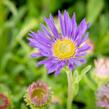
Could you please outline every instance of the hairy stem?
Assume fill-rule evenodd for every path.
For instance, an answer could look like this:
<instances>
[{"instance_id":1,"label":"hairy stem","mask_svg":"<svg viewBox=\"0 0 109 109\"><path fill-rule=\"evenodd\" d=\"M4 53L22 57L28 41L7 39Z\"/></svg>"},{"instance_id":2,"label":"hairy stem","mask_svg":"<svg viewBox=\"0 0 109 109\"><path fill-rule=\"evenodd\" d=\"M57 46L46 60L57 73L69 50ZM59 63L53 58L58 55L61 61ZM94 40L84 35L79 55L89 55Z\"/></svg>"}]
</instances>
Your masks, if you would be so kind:
<instances>
[{"instance_id":1,"label":"hairy stem","mask_svg":"<svg viewBox=\"0 0 109 109\"><path fill-rule=\"evenodd\" d=\"M66 71L67 75L68 85L68 94L67 105L67 109L72 109L72 105L73 97L73 79L72 72L67 69Z\"/></svg>"}]
</instances>

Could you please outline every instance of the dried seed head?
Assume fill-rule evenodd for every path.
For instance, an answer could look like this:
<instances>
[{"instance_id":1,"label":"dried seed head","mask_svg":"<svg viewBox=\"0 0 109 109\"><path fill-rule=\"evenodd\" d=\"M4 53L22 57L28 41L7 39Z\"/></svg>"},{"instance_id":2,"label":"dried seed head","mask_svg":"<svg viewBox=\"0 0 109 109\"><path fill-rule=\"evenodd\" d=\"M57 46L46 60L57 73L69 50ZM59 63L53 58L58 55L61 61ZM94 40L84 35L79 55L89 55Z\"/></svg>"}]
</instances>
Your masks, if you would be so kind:
<instances>
[{"instance_id":1,"label":"dried seed head","mask_svg":"<svg viewBox=\"0 0 109 109\"><path fill-rule=\"evenodd\" d=\"M45 82L41 81L38 81L33 83L28 87L26 97L25 95L25 100L27 103L28 106L29 104L32 108L32 106L35 107L41 107L47 105L50 101L51 95L51 91L50 91L48 86Z\"/></svg>"}]
</instances>

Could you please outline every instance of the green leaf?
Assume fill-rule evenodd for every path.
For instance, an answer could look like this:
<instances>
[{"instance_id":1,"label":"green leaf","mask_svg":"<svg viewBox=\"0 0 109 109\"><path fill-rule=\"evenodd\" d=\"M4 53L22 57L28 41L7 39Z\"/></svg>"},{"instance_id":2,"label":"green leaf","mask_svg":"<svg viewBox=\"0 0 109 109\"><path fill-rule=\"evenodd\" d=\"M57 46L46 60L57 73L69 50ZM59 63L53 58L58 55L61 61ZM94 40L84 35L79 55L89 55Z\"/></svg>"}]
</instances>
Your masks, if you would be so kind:
<instances>
[{"instance_id":1,"label":"green leaf","mask_svg":"<svg viewBox=\"0 0 109 109\"><path fill-rule=\"evenodd\" d=\"M90 68L91 70L91 65L89 65L82 70L80 75L79 76L79 81L85 76L88 71L89 73Z\"/></svg>"},{"instance_id":2,"label":"green leaf","mask_svg":"<svg viewBox=\"0 0 109 109\"><path fill-rule=\"evenodd\" d=\"M88 0L87 9L87 17L88 23L89 21L92 25L93 24L99 15L103 8L104 4L104 0Z\"/></svg>"},{"instance_id":3,"label":"green leaf","mask_svg":"<svg viewBox=\"0 0 109 109\"><path fill-rule=\"evenodd\" d=\"M91 65L89 65L83 69L79 75L79 72L76 70L75 69L74 76L73 74L75 81L74 79L75 82L74 83L76 84L80 82L86 74L91 68Z\"/></svg>"},{"instance_id":4,"label":"green leaf","mask_svg":"<svg viewBox=\"0 0 109 109\"><path fill-rule=\"evenodd\" d=\"M14 3L9 0L3 0L4 5L8 7L8 9L13 13L11 14L16 15L17 14L17 10L14 4Z\"/></svg>"},{"instance_id":5,"label":"green leaf","mask_svg":"<svg viewBox=\"0 0 109 109\"><path fill-rule=\"evenodd\" d=\"M12 54L9 52L7 52L3 57L1 60L0 65L0 69L4 70L3 69L5 70L6 67L8 62L12 57Z\"/></svg>"},{"instance_id":6,"label":"green leaf","mask_svg":"<svg viewBox=\"0 0 109 109\"><path fill-rule=\"evenodd\" d=\"M25 35L29 32L30 32L30 30L34 28L37 24L38 23L36 19L32 18L28 20L27 20L23 26L22 27L20 31L17 36L17 40L20 41L24 36Z\"/></svg>"}]
</instances>

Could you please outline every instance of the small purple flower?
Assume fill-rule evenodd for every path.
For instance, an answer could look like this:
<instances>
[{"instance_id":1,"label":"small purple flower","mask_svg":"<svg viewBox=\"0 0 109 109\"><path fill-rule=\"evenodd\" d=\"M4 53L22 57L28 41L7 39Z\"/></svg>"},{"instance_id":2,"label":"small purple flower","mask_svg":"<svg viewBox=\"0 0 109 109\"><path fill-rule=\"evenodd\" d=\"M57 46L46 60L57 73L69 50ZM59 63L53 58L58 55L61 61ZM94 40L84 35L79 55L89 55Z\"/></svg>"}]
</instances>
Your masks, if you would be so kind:
<instances>
[{"instance_id":1,"label":"small purple flower","mask_svg":"<svg viewBox=\"0 0 109 109\"><path fill-rule=\"evenodd\" d=\"M37 108L35 107L41 107L45 106L50 103L51 96L51 92L48 86L45 82L41 81L38 81L33 83L28 87L26 97L25 95L25 100L28 106L29 105L31 107Z\"/></svg>"},{"instance_id":2,"label":"small purple flower","mask_svg":"<svg viewBox=\"0 0 109 109\"><path fill-rule=\"evenodd\" d=\"M9 107L10 103L8 97L6 96L2 93L0 93L0 109L7 109Z\"/></svg>"},{"instance_id":3,"label":"small purple flower","mask_svg":"<svg viewBox=\"0 0 109 109\"><path fill-rule=\"evenodd\" d=\"M97 95L97 103L96 103L98 107L109 109L109 84L107 85L105 85L99 89L98 88Z\"/></svg>"},{"instance_id":4,"label":"small purple flower","mask_svg":"<svg viewBox=\"0 0 109 109\"><path fill-rule=\"evenodd\" d=\"M49 74L53 72L55 72L55 75L58 75L63 67L67 65L68 66L70 70L72 70L77 66L79 66L82 62L83 64L86 62L84 58L82 57L84 56L88 53L87 52L90 48L90 47L86 42L86 41L88 37L88 33L86 33L86 32L89 27L84 18L78 26L77 27L75 12L72 17L71 19L67 11L64 11L64 15L62 16L59 10L58 15L58 16L60 24L61 32L58 32L58 31L55 25L53 17L50 14L50 17L44 19L46 24L47 24L48 28L44 25L43 24L41 25L42 29L37 32L33 32L30 34L31 38L29 38L29 42L30 46L31 46L38 49L38 53L34 53L33 52L32 57L44 57L48 59L43 60L38 63L38 65L44 64L48 70L48 72Z\"/></svg>"}]
</instances>

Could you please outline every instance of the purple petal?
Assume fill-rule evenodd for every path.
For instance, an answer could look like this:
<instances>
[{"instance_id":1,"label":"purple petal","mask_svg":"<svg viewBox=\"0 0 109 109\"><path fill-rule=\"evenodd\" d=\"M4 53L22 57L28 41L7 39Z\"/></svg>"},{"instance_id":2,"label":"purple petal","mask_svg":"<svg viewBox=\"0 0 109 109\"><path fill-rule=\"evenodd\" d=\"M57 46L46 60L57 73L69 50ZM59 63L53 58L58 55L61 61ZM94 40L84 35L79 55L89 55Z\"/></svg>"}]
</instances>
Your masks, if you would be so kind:
<instances>
[{"instance_id":1,"label":"purple petal","mask_svg":"<svg viewBox=\"0 0 109 109\"><path fill-rule=\"evenodd\" d=\"M53 16L51 15L50 15L50 21L51 19L52 23L56 24L54 22Z\"/></svg>"},{"instance_id":2,"label":"purple petal","mask_svg":"<svg viewBox=\"0 0 109 109\"><path fill-rule=\"evenodd\" d=\"M75 40L79 40L85 33L87 29L87 24L85 19L83 19L78 27L74 41Z\"/></svg>"},{"instance_id":3,"label":"purple petal","mask_svg":"<svg viewBox=\"0 0 109 109\"><path fill-rule=\"evenodd\" d=\"M91 25L89 22L87 25L87 29L89 29Z\"/></svg>"},{"instance_id":4,"label":"purple petal","mask_svg":"<svg viewBox=\"0 0 109 109\"><path fill-rule=\"evenodd\" d=\"M45 60L43 60L37 63L37 66L39 66L43 64L49 63L52 59L53 58L49 58Z\"/></svg>"},{"instance_id":5,"label":"purple petal","mask_svg":"<svg viewBox=\"0 0 109 109\"><path fill-rule=\"evenodd\" d=\"M55 71L55 76L58 76L62 68L60 68L62 67L58 68L56 72Z\"/></svg>"},{"instance_id":6,"label":"purple petal","mask_svg":"<svg viewBox=\"0 0 109 109\"><path fill-rule=\"evenodd\" d=\"M77 65L75 66L80 66L82 62L84 65L86 62L86 60L82 58L71 58L70 61L70 63Z\"/></svg>"},{"instance_id":7,"label":"purple petal","mask_svg":"<svg viewBox=\"0 0 109 109\"><path fill-rule=\"evenodd\" d=\"M80 62L75 59L71 58L69 61L73 66L76 65L76 66L80 66L82 64Z\"/></svg>"},{"instance_id":8,"label":"purple petal","mask_svg":"<svg viewBox=\"0 0 109 109\"><path fill-rule=\"evenodd\" d=\"M75 56L77 57L84 56L86 55L86 52L81 52L79 54L78 52Z\"/></svg>"},{"instance_id":9,"label":"purple petal","mask_svg":"<svg viewBox=\"0 0 109 109\"><path fill-rule=\"evenodd\" d=\"M71 71L75 68L74 64L69 62L68 65L68 66Z\"/></svg>"},{"instance_id":10,"label":"purple petal","mask_svg":"<svg viewBox=\"0 0 109 109\"><path fill-rule=\"evenodd\" d=\"M61 61L63 62L60 62L60 65L59 63L55 73L55 76L59 75L59 74L61 70L65 65L66 64L65 61Z\"/></svg>"},{"instance_id":11,"label":"purple petal","mask_svg":"<svg viewBox=\"0 0 109 109\"><path fill-rule=\"evenodd\" d=\"M49 47L52 43L46 36L44 33L45 32L39 31L37 33L33 32L29 35L35 40L35 41L40 43L46 46L48 46L49 44Z\"/></svg>"},{"instance_id":12,"label":"purple petal","mask_svg":"<svg viewBox=\"0 0 109 109\"><path fill-rule=\"evenodd\" d=\"M54 64L50 65L49 64L48 73L49 74L55 71L57 67L57 63Z\"/></svg>"},{"instance_id":13,"label":"purple petal","mask_svg":"<svg viewBox=\"0 0 109 109\"><path fill-rule=\"evenodd\" d=\"M40 57L44 56L39 53L34 53L30 55L32 56L30 57L34 57L32 58L36 57Z\"/></svg>"},{"instance_id":14,"label":"purple petal","mask_svg":"<svg viewBox=\"0 0 109 109\"><path fill-rule=\"evenodd\" d=\"M81 64L81 62L80 61L76 61L73 63L77 66L80 66Z\"/></svg>"},{"instance_id":15,"label":"purple petal","mask_svg":"<svg viewBox=\"0 0 109 109\"><path fill-rule=\"evenodd\" d=\"M60 21L61 31L62 31L62 35L65 36L65 29L64 22L62 18L62 16L59 10L58 13L58 17Z\"/></svg>"},{"instance_id":16,"label":"purple petal","mask_svg":"<svg viewBox=\"0 0 109 109\"><path fill-rule=\"evenodd\" d=\"M32 46L41 50L41 52L49 53L53 53L52 52L49 47L47 47L37 42L31 42L29 43L31 47Z\"/></svg>"},{"instance_id":17,"label":"purple petal","mask_svg":"<svg viewBox=\"0 0 109 109\"><path fill-rule=\"evenodd\" d=\"M69 35L70 23L69 15L67 11L64 11L64 17L65 29L65 36L68 36Z\"/></svg>"},{"instance_id":18,"label":"purple petal","mask_svg":"<svg viewBox=\"0 0 109 109\"><path fill-rule=\"evenodd\" d=\"M77 61L79 61L84 64L86 63L86 60L82 58L78 58Z\"/></svg>"},{"instance_id":19,"label":"purple petal","mask_svg":"<svg viewBox=\"0 0 109 109\"><path fill-rule=\"evenodd\" d=\"M75 12L72 17L72 31L71 35L72 35L74 39L75 37L77 28L76 17Z\"/></svg>"},{"instance_id":20,"label":"purple petal","mask_svg":"<svg viewBox=\"0 0 109 109\"><path fill-rule=\"evenodd\" d=\"M50 48L51 47L50 44L48 44L44 42L46 40L41 40L41 35L39 38L38 34L33 33L32 34L33 38L32 36L32 38L28 38L29 42L30 40L29 45L31 46L39 49L41 54L46 55L52 55L52 52ZM33 35L34 34L34 37ZM37 40L36 41L36 39L37 39Z\"/></svg>"},{"instance_id":21,"label":"purple petal","mask_svg":"<svg viewBox=\"0 0 109 109\"><path fill-rule=\"evenodd\" d=\"M91 47L89 45L85 44L80 48L78 50L79 53L82 52L89 50Z\"/></svg>"},{"instance_id":22,"label":"purple petal","mask_svg":"<svg viewBox=\"0 0 109 109\"><path fill-rule=\"evenodd\" d=\"M68 36L72 38L72 28L73 28L71 19L70 18L69 16L68 24L69 28L68 32Z\"/></svg>"},{"instance_id":23,"label":"purple petal","mask_svg":"<svg viewBox=\"0 0 109 109\"><path fill-rule=\"evenodd\" d=\"M59 61L60 60L57 60L54 58L53 58L45 64L46 68L49 69L51 69L49 68L55 65L56 63L56 66Z\"/></svg>"},{"instance_id":24,"label":"purple petal","mask_svg":"<svg viewBox=\"0 0 109 109\"><path fill-rule=\"evenodd\" d=\"M39 38L38 36L39 40L40 38L40 42L43 41L41 42L47 44L45 45L50 45L51 47L52 41L51 40L47 38L45 34L41 31L38 31Z\"/></svg>"},{"instance_id":25,"label":"purple petal","mask_svg":"<svg viewBox=\"0 0 109 109\"><path fill-rule=\"evenodd\" d=\"M41 25L42 29L45 34L52 40L54 40L54 38L47 29L42 23Z\"/></svg>"},{"instance_id":26,"label":"purple petal","mask_svg":"<svg viewBox=\"0 0 109 109\"><path fill-rule=\"evenodd\" d=\"M79 45L83 43L85 41L86 41L89 35L89 33L87 32L80 42Z\"/></svg>"},{"instance_id":27,"label":"purple petal","mask_svg":"<svg viewBox=\"0 0 109 109\"><path fill-rule=\"evenodd\" d=\"M60 60L56 60L53 56L52 59L47 63L46 63L45 67L46 65L47 69L50 69L48 68L59 61Z\"/></svg>"},{"instance_id":28,"label":"purple petal","mask_svg":"<svg viewBox=\"0 0 109 109\"><path fill-rule=\"evenodd\" d=\"M46 63L48 61L46 60L41 60L43 61L39 61L36 65L37 67L41 65Z\"/></svg>"},{"instance_id":29,"label":"purple petal","mask_svg":"<svg viewBox=\"0 0 109 109\"><path fill-rule=\"evenodd\" d=\"M52 32L55 38L59 38L59 35L57 30L52 20L50 19L44 18L46 19L44 19L49 28Z\"/></svg>"}]
</instances>

